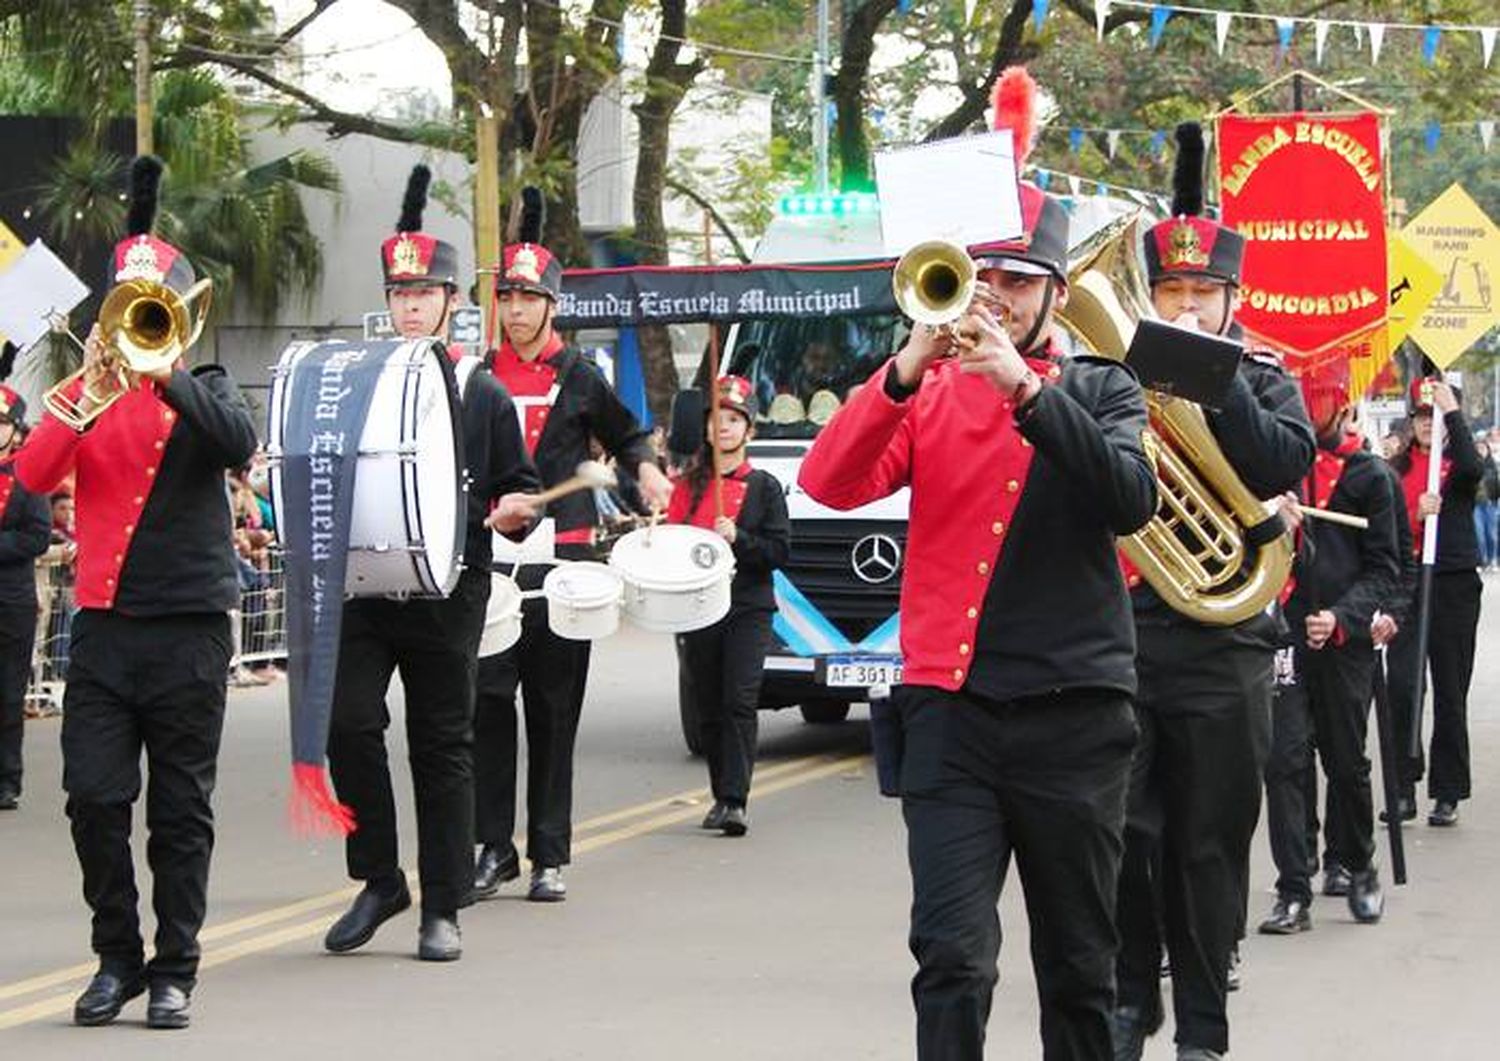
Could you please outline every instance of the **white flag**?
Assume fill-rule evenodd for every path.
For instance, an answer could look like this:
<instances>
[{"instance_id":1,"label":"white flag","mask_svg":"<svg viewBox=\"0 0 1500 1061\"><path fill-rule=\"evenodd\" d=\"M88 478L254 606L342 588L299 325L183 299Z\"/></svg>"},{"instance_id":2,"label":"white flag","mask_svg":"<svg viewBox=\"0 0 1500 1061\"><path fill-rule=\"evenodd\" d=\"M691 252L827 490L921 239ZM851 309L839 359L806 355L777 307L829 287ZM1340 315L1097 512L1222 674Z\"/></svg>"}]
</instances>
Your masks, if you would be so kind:
<instances>
[{"instance_id":1,"label":"white flag","mask_svg":"<svg viewBox=\"0 0 1500 1061\"><path fill-rule=\"evenodd\" d=\"M1115 157L1121 136L1120 130L1108 130L1106 133L1106 143L1108 156L1112 161Z\"/></svg>"},{"instance_id":2,"label":"white flag","mask_svg":"<svg viewBox=\"0 0 1500 1061\"><path fill-rule=\"evenodd\" d=\"M964 6L965 8L965 24L966 26L972 22L973 14L976 4L976 0L965 0Z\"/></svg>"},{"instance_id":3,"label":"white flag","mask_svg":"<svg viewBox=\"0 0 1500 1061\"><path fill-rule=\"evenodd\" d=\"M1106 20L1110 10L1111 0L1094 0L1096 28L1097 38L1102 40Z\"/></svg>"},{"instance_id":4,"label":"white flag","mask_svg":"<svg viewBox=\"0 0 1500 1061\"><path fill-rule=\"evenodd\" d=\"M1329 22L1322 20L1315 20L1314 26L1315 46L1315 60L1317 64L1321 65L1329 29Z\"/></svg>"},{"instance_id":5,"label":"white flag","mask_svg":"<svg viewBox=\"0 0 1500 1061\"><path fill-rule=\"evenodd\" d=\"M1228 12L1218 12L1215 16L1215 25L1218 54L1222 56L1232 18L1232 14Z\"/></svg>"},{"instance_id":6,"label":"white flag","mask_svg":"<svg viewBox=\"0 0 1500 1061\"><path fill-rule=\"evenodd\" d=\"M1487 69L1494 53L1498 29L1493 27L1479 29L1481 38L1483 65Z\"/></svg>"},{"instance_id":7,"label":"white flag","mask_svg":"<svg viewBox=\"0 0 1500 1061\"><path fill-rule=\"evenodd\" d=\"M1386 28L1385 24L1374 23L1369 25L1369 31L1372 59L1372 64L1378 64Z\"/></svg>"},{"instance_id":8,"label":"white flag","mask_svg":"<svg viewBox=\"0 0 1500 1061\"><path fill-rule=\"evenodd\" d=\"M1081 186L1080 178L1076 175L1068 174L1067 179L1071 194L1075 197L1080 196Z\"/></svg>"},{"instance_id":9,"label":"white flag","mask_svg":"<svg viewBox=\"0 0 1500 1061\"><path fill-rule=\"evenodd\" d=\"M1493 138L1495 130L1495 120L1479 120L1478 125L1479 131L1483 146L1486 153L1489 151Z\"/></svg>"}]
</instances>

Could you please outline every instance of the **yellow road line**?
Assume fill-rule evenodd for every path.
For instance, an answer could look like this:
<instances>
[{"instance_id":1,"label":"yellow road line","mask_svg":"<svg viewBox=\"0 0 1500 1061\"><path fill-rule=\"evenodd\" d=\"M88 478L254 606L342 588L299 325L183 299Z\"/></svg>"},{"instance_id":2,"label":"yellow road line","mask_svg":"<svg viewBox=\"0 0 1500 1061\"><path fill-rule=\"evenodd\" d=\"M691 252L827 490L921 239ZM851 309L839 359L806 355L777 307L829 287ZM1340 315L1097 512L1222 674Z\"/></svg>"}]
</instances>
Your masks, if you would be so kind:
<instances>
[{"instance_id":1,"label":"yellow road line","mask_svg":"<svg viewBox=\"0 0 1500 1061\"><path fill-rule=\"evenodd\" d=\"M751 794L758 798L842 773L869 760L867 756L858 755L832 760L820 756L797 759L760 769ZM199 967L208 968L324 933L335 917L326 914L205 951ZM205 929L199 937L204 942L221 939L331 906L341 906L357 893L358 887L352 886ZM696 817L698 806L681 806L617 829L584 838L573 845L574 854L582 854L620 843ZM94 963L77 965L0 987L0 1001L89 978L96 968ZM0 1012L0 1030L69 1012L75 1000L71 992ZM704 793L698 788L602 815L576 826L579 831L619 822Z\"/></svg>"}]
</instances>

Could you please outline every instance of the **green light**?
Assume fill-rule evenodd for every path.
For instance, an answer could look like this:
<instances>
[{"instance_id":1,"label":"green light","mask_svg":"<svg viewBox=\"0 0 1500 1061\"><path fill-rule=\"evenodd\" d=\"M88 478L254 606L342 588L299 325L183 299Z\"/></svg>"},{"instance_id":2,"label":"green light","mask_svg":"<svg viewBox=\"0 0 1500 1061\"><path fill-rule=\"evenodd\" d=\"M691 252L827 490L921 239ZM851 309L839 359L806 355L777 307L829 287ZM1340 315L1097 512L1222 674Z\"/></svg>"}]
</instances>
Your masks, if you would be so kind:
<instances>
[{"instance_id":1,"label":"green light","mask_svg":"<svg viewBox=\"0 0 1500 1061\"><path fill-rule=\"evenodd\" d=\"M777 205L778 213L784 216L841 216L874 213L878 211L878 197L869 193L852 192L834 195L802 193L780 197Z\"/></svg>"}]
</instances>

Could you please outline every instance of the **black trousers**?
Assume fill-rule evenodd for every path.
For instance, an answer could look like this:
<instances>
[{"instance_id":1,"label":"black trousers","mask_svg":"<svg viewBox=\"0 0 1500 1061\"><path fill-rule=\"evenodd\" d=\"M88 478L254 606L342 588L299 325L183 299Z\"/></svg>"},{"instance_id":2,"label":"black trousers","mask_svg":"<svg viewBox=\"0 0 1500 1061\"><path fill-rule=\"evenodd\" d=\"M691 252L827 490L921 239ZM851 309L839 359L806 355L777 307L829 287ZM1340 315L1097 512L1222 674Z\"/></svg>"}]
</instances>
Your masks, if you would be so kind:
<instances>
[{"instance_id":1,"label":"black trousers","mask_svg":"<svg viewBox=\"0 0 1500 1061\"><path fill-rule=\"evenodd\" d=\"M348 874L359 881L388 879L400 872L395 807L385 742L390 717L385 698L393 671L399 670L405 692L407 742L415 797L418 834L418 866L424 911L449 917L467 903L472 886L473 740L473 689L476 657L491 580L485 571L465 571L450 596L443 600L357 599L345 604L328 752L331 775L339 798L354 809L357 829L345 839Z\"/></svg>"},{"instance_id":2,"label":"black trousers","mask_svg":"<svg viewBox=\"0 0 1500 1061\"><path fill-rule=\"evenodd\" d=\"M132 977L145 966L130 838L133 805L141 790L140 757L145 748L149 781L146 798L147 860L153 875L152 903L157 922L154 955L146 971L151 977L193 986L200 956L197 937L206 913L206 888L215 832L211 802L224 715L231 637L227 614L134 618L108 611L82 610L74 617L61 737L68 819L83 878L83 894L93 913L92 944L103 970Z\"/></svg>"},{"instance_id":3,"label":"black trousers","mask_svg":"<svg viewBox=\"0 0 1500 1061\"><path fill-rule=\"evenodd\" d=\"M677 636L679 664L689 670L698 714L700 744L708 765L713 799L745 807L752 779L757 743L759 700L766 655L770 640L773 612L761 609L733 610L725 619L705 629Z\"/></svg>"},{"instance_id":4,"label":"black trousers","mask_svg":"<svg viewBox=\"0 0 1500 1061\"><path fill-rule=\"evenodd\" d=\"M1117 941L1113 912L1131 755L1137 727L1124 694L1083 690L1001 704L919 685L898 688L893 702L902 717L904 746L900 776L913 894L909 946L920 967L912 983L919 1061L981 1061L1001 939L997 902L1013 855L1026 898L1045 1059L1110 1059L1109 1018L1114 999L1113 966Z\"/></svg>"},{"instance_id":5,"label":"black trousers","mask_svg":"<svg viewBox=\"0 0 1500 1061\"><path fill-rule=\"evenodd\" d=\"M1470 797L1471 791L1470 754L1467 727L1467 701L1474 662L1482 583L1477 571L1436 573L1433 578L1428 657L1432 705L1431 774L1427 782L1431 799L1456 802ZM1388 651L1388 669L1393 727L1400 761L1400 778L1405 793L1411 795L1424 772L1424 757L1408 755L1413 720L1417 671L1417 624L1415 618L1401 629Z\"/></svg>"},{"instance_id":6,"label":"black trousers","mask_svg":"<svg viewBox=\"0 0 1500 1061\"><path fill-rule=\"evenodd\" d=\"M518 739L516 700L518 688L522 696L528 749L527 784L527 856L535 866L554 867L570 863L574 749L586 686L591 643L557 637L547 626L546 601L531 598L523 603L522 635L517 644L506 652L480 660L476 712L476 837L480 843L507 847L512 843L516 820Z\"/></svg>"},{"instance_id":7,"label":"black trousers","mask_svg":"<svg viewBox=\"0 0 1500 1061\"><path fill-rule=\"evenodd\" d=\"M27 602L0 604L0 793L11 791L19 794L22 788L23 774L22 746L23 742L25 696L32 673L32 661L37 621L37 607L34 598Z\"/></svg>"},{"instance_id":8,"label":"black trousers","mask_svg":"<svg viewBox=\"0 0 1500 1061\"><path fill-rule=\"evenodd\" d=\"M1134 761L1117 913L1122 940L1117 968L1119 1004L1138 1007L1153 1028L1161 1016L1160 964L1163 940L1170 955L1177 1044L1227 1052L1226 977L1230 952L1242 930L1247 897L1249 848L1259 815L1263 765L1269 752L1272 649L1244 641L1236 631L1182 624L1140 627L1137 666L1139 690L1135 708L1142 735Z\"/></svg>"},{"instance_id":9,"label":"black trousers","mask_svg":"<svg viewBox=\"0 0 1500 1061\"><path fill-rule=\"evenodd\" d=\"M1325 826L1328 858L1354 873L1371 867L1374 854L1374 812L1370 762L1366 749L1374 655L1368 643L1313 651L1299 645L1295 651L1297 684L1278 686L1273 712L1273 743L1265 774L1268 828L1273 857L1278 870L1277 890L1284 897L1311 903L1311 875L1317 864L1314 749L1327 779L1328 795Z\"/></svg>"}]
</instances>

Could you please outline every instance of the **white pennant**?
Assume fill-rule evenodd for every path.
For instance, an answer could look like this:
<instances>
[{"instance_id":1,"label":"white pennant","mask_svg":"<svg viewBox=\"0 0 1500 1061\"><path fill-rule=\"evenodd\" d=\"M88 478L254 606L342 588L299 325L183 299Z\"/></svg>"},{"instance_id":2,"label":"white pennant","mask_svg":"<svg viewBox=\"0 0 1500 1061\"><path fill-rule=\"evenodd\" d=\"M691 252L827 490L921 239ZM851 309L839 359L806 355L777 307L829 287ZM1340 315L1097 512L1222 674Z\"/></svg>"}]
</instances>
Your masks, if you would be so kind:
<instances>
[{"instance_id":1,"label":"white pennant","mask_svg":"<svg viewBox=\"0 0 1500 1061\"><path fill-rule=\"evenodd\" d=\"M1321 66L1325 45L1329 30L1329 23L1323 20L1316 20L1314 24L1315 52L1315 62Z\"/></svg>"},{"instance_id":2,"label":"white pennant","mask_svg":"<svg viewBox=\"0 0 1500 1061\"><path fill-rule=\"evenodd\" d=\"M1106 142L1108 156L1112 161L1115 157L1122 133L1118 130L1108 130L1106 133Z\"/></svg>"},{"instance_id":3,"label":"white pennant","mask_svg":"<svg viewBox=\"0 0 1500 1061\"><path fill-rule=\"evenodd\" d=\"M1351 27L1353 31L1357 48L1363 49L1364 43L1363 29L1361 23L1354 23Z\"/></svg>"},{"instance_id":4,"label":"white pennant","mask_svg":"<svg viewBox=\"0 0 1500 1061\"><path fill-rule=\"evenodd\" d=\"M1106 20L1110 10L1111 0L1094 0L1096 28L1097 38L1102 40Z\"/></svg>"},{"instance_id":5,"label":"white pennant","mask_svg":"<svg viewBox=\"0 0 1500 1061\"><path fill-rule=\"evenodd\" d=\"M1374 23L1368 26L1373 65L1378 63L1387 25Z\"/></svg>"},{"instance_id":6,"label":"white pennant","mask_svg":"<svg viewBox=\"0 0 1500 1061\"><path fill-rule=\"evenodd\" d=\"M1497 32L1500 32L1500 28L1493 27L1479 29L1481 39L1483 63L1485 69L1489 67L1495 48L1497 36Z\"/></svg>"},{"instance_id":7,"label":"white pennant","mask_svg":"<svg viewBox=\"0 0 1500 1061\"><path fill-rule=\"evenodd\" d=\"M1496 122L1493 120L1479 120L1478 125L1481 140L1486 154L1489 150L1494 136Z\"/></svg>"},{"instance_id":8,"label":"white pennant","mask_svg":"<svg viewBox=\"0 0 1500 1061\"><path fill-rule=\"evenodd\" d=\"M1222 56L1232 18L1232 14L1228 12L1220 12L1215 14L1215 25L1218 54Z\"/></svg>"},{"instance_id":9,"label":"white pennant","mask_svg":"<svg viewBox=\"0 0 1500 1061\"><path fill-rule=\"evenodd\" d=\"M965 0L964 6L965 8L965 19L964 21L966 26L972 22L973 14L976 4L976 0Z\"/></svg>"},{"instance_id":10,"label":"white pennant","mask_svg":"<svg viewBox=\"0 0 1500 1061\"><path fill-rule=\"evenodd\" d=\"M1080 196L1081 182L1078 176L1069 174L1067 180L1071 194L1075 197Z\"/></svg>"}]
</instances>

